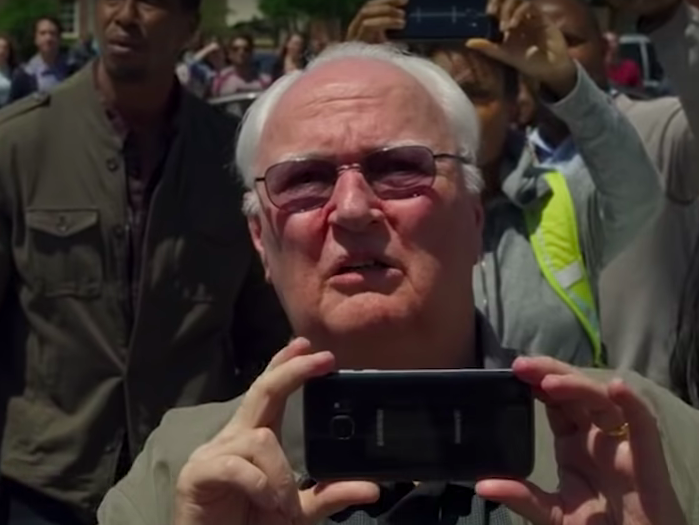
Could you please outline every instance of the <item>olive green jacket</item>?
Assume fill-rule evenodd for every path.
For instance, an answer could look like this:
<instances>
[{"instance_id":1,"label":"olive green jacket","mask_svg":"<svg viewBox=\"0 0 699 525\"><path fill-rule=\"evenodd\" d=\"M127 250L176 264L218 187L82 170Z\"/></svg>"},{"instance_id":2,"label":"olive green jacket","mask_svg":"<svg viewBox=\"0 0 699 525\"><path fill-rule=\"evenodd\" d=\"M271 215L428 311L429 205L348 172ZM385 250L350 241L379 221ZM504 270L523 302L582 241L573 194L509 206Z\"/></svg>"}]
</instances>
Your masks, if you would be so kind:
<instances>
[{"instance_id":1,"label":"olive green jacket","mask_svg":"<svg viewBox=\"0 0 699 525\"><path fill-rule=\"evenodd\" d=\"M134 458L167 409L232 398L244 391L265 361L288 341L288 325L271 287L267 286L241 211L242 189L230 170L237 122L184 92L174 121L177 130L151 203L146 234L138 305L134 313L128 300L127 195L121 139L109 121L94 85L90 66L48 94L38 94L0 111L0 429L2 433L1 474L92 516L113 482L119 453L125 441Z\"/></svg>"},{"instance_id":2,"label":"olive green jacket","mask_svg":"<svg viewBox=\"0 0 699 525\"><path fill-rule=\"evenodd\" d=\"M172 525L175 489L179 474L190 456L197 448L211 440L230 421L241 402L240 398L233 401L171 411L164 418L160 426L149 439L143 452L128 475L109 492L99 510L99 525ZM699 434L699 413L662 388L632 372L621 375L649 404L657 418L673 483L690 525L699 525L699 449L696 445ZM536 417L535 468L530 479L546 490L555 491L558 481L552 434L547 419L545 407L537 401L535 409ZM301 394L296 392L286 405L281 435L281 444L298 479L305 477ZM496 364L504 362L493 333L488 331L486 345L479 344L486 352L486 368L489 356ZM615 375L612 371L584 370L597 380L608 381ZM511 513L512 525L527 525L526 519ZM332 520L326 520L322 525L332 525Z\"/></svg>"}]
</instances>

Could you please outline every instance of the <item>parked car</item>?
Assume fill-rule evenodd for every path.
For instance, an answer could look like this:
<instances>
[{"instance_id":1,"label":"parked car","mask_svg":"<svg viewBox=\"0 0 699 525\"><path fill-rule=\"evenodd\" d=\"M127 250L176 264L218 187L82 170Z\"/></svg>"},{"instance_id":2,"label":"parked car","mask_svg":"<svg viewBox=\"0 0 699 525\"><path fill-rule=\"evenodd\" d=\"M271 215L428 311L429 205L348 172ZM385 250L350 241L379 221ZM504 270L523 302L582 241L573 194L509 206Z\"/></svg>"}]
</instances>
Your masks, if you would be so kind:
<instances>
[{"instance_id":1,"label":"parked car","mask_svg":"<svg viewBox=\"0 0 699 525\"><path fill-rule=\"evenodd\" d=\"M208 100L210 104L222 110L239 117L242 118L247 110L261 93L262 92L248 92L244 93L238 93L222 97L212 99Z\"/></svg>"},{"instance_id":2,"label":"parked car","mask_svg":"<svg viewBox=\"0 0 699 525\"><path fill-rule=\"evenodd\" d=\"M619 53L622 59L630 59L637 63L641 71L644 90L651 96L659 96L668 94L669 90L663 70L659 62L652 42L648 36L641 34L624 34L619 37Z\"/></svg>"}]
</instances>

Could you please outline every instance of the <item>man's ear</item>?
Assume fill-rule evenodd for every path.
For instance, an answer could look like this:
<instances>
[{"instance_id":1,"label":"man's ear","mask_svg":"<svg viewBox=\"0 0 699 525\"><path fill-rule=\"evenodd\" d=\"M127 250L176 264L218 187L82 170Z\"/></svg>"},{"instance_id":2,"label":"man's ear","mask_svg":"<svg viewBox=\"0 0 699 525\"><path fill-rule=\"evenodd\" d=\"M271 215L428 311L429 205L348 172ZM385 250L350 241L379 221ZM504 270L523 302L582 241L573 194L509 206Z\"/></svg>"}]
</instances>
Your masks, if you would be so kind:
<instances>
[{"instance_id":1,"label":"man's ear","mask_svg":"<svg viewBox=\"0 0 699 525\"><path fill-rule=\"evenodd\" d=\"M267 256L262 239L262 228L261 221L258 214L253 214L248 217L248 226L253 244L261 260L264 269L266 282L271 282L271 276L269 268Z\"/></svg>"}]
</instances>

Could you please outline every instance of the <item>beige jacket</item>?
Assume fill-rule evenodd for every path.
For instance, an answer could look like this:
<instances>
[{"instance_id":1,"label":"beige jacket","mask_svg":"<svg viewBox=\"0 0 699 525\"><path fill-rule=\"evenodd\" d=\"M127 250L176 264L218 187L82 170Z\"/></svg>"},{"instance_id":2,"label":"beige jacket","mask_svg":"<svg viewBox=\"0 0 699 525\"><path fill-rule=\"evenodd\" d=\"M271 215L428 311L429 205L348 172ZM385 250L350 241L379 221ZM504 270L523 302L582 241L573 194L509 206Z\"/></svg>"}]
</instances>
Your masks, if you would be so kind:
<instances>
[{"instance_id":1,"label":"beige jacket","mask_svg":"<svg viewBox=\"0 0 699 525\"><path fill-rule=\"evenodd\" d=\"M100 525L172 525L176 482L180 472L195 449L211 440L231 419L241 402L239 398L228 402L174 410L167 414L159 427L151 436L128 476L109 492L97 513ZM622 376L649 404L657 418L674 487L688 519L689 525L699 525L699 449L696 445L699 434L699 413L662 388L630 371ZM545 408L541 403L536 403L536 458L534 471L530 479L546 490L555 490L558 482L552 434L548 424ZM298 392L287 403L282 431L281 442L292 467L299 478L305 475L301 396ZM488 330L478 347L486 352L486 367L499 365L506 358L494 339L494 334ZM599 381L609 381L613 376L613 371L589 370L588 374ZM512 514L512 525L527 525L525 519Z\"/></svg>"}]
</instances>

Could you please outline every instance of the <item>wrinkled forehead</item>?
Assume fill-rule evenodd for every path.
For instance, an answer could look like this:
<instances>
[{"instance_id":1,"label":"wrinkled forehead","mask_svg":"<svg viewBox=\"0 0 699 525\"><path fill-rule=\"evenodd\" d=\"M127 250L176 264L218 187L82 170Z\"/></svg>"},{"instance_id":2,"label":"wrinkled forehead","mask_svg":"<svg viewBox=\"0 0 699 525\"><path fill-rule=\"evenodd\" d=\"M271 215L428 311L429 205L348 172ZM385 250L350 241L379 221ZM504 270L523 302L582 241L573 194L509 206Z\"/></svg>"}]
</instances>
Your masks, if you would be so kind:
<instances>
[{"instance_id":1,"label":"wrinkled forehead","mask_svg":"<svg viewBox=\"0 0 699 525\"><path fill-rule=\"evenodd\" d=\"M265 167L284 159L312 154L344 158L397 143L418 143L441 149L453 146L453 140L444 111L420 82L397 66L374 59L344 59L323 65L305 74L282 96L272 111L263 131L257 161Z\"/></svg>"}]
</instances>

